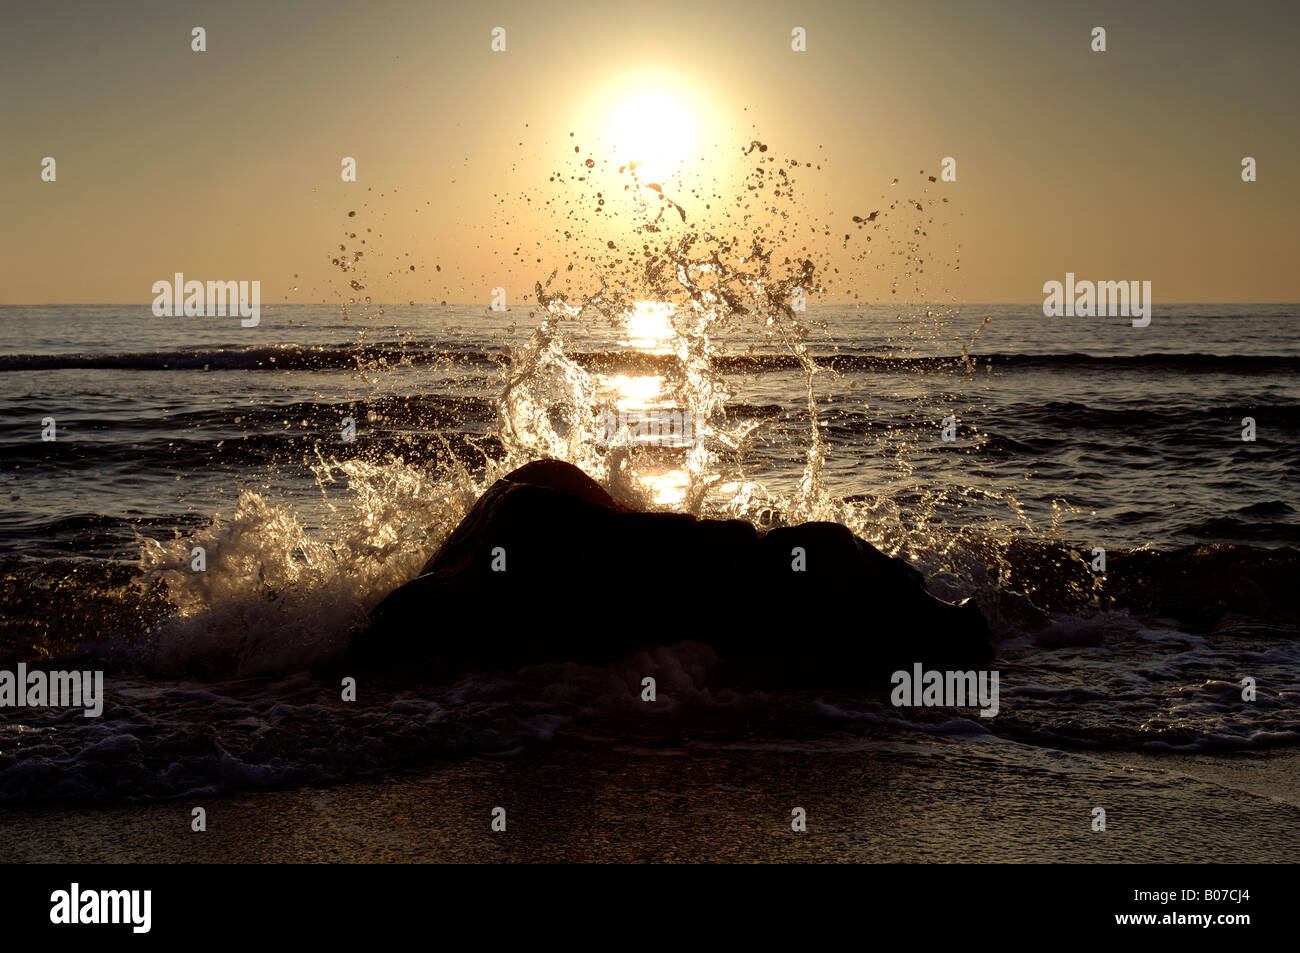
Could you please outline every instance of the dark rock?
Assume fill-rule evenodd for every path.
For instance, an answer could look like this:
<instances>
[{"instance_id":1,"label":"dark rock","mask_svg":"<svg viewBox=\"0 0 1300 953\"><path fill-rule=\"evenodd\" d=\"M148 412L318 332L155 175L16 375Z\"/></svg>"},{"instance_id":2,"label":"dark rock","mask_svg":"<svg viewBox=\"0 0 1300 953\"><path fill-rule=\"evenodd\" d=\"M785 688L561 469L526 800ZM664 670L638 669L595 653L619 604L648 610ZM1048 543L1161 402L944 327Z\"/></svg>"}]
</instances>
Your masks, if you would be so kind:
<instances>
[{"instance_id":1,"label":"dark rock","mask_svg":"<svg viewBox=\"0 0 1300 953\"><path fill-rule=\"evenodd\" d=\"M889 558L836 523L811 523L759 533L751 524L736 520L698 520L687 515L639 512L620 505L579 469L553 460L523 466L489 488L415 579L394 591L373 612L370 625L354 642L352 662L415 674L448 673L474 668L512 668L545 661L605 662L650 646L691 639L711 644L731 670L772 680L860 683L917 662L936 668L971 668L992 656L986 622L974 603L948 604L928 594L921 574L900 559ZM795 548L805 550L806 571L792 571ZM503 551L506 571L493 571L493 563Z\"/></svg>"}]
</instances>

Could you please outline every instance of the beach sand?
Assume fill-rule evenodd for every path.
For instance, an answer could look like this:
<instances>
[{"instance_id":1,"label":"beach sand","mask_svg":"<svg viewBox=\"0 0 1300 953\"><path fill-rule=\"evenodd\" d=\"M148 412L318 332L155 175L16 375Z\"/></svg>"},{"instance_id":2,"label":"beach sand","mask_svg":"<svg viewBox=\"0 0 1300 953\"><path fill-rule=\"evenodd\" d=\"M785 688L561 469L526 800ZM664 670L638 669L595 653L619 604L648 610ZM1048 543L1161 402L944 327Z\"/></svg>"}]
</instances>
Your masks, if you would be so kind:
<instances>
[{"instance_id":1,"label":"beach sand","mask_svg":"<svg viewBox=\"0 0 1300 953\"><path fill-rule=\"evenodd\" d=\"M8 808L0 820L0 836L8 862L129 862L241 863L568 862L1293 862L1300 845L1300 794L1294 785L1300 753L1284 751L1207 756L1048 752L1034 748L1023 770L1008 770L1004 742L871 743L813 752L797 743L624 749L560 748L509 760L474 759L389 777L314 788L209 796L135 806ZM507 808L507 831L490 831L491 812L496 805ZM807 809L807 832L791 832L791 808ZM191 808L207 810L207 832L191 832ZM1107 809L1107 831L1091 831L1093 806Z\"/></svg>"}]
</instances>

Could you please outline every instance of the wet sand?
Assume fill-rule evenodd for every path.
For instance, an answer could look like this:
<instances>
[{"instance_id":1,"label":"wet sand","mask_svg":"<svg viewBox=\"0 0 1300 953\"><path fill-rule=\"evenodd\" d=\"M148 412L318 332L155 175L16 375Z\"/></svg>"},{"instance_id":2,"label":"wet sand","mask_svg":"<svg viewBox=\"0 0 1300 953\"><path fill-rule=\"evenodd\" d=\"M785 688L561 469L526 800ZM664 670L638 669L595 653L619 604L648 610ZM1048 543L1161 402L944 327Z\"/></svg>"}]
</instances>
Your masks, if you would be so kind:
<instances>
[{"instance_id":1,"label":"wet sand","mask_svg":"<svg viewBox=\"0 0 1300 953\"><path fill-rule=\"evenodd\" d=\"M1015 771L986 745L875 744L815 753L795 743L781 749L770 745L644 749L556 750L517 759L471 760L392 777L313 788L190 798L156 804L94 808L9 808L0 819L0 836L9 862L364 863L443 862L1292 862L1300 847L1300 753L1284 751L1206 756L1034 752L1035 762ZM191 832L191 808L206 808L207 832ZM791 831L791 808L807 809L807 832ZM1107 831L1090 830L1094 805L1107 810ZM506 832L490 830L492 809L506 807Z\"/></svg>"}]
</instances>

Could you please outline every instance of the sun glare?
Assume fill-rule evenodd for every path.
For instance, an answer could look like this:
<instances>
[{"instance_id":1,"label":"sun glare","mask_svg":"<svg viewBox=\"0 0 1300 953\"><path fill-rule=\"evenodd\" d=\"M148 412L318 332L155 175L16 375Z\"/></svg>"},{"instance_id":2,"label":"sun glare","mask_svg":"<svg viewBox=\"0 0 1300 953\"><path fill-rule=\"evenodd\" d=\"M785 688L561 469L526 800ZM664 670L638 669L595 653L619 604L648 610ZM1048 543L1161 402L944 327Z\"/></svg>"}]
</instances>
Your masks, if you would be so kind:
<instances>
[{"instance_id":1,"label":"sun glare","mask_svg":"<svg viewBox=\"0 0 1300 953\"><path fill-rule=\"evenodd\" d=\"M626 320L627 324L628 344L641 350L666 350L666 345L675 333L671 322L672 306L662 302L636 302Z\"/></svg>"},{"instance_id":2,"label":"sun glare","mask_svg":"<svg viewBox=\"0 0 1300 953\"><path fill-rule=\"evenodd\" d=\"M677 99L658 91L645 91L629 99L616 109L611 120L610 139L619 162L636 162L643 176L662 177L672 173L687 156L695 140L695 120L690 110Z\"/></svg>"}]
</instances>

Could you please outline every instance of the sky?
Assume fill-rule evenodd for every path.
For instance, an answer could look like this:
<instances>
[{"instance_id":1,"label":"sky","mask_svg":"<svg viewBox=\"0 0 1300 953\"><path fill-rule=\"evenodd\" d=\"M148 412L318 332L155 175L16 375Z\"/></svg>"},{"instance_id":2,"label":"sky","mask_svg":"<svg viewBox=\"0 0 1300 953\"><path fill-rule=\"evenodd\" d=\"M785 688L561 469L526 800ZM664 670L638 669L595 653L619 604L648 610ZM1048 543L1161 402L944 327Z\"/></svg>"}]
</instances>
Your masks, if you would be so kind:
<instances>
[{"instance_id":1,"label":"sky","mask_svg":"<svg viewBox=\"0 0 1300 953\"><path fill-rule=\"evenodd\" d=\"M1043 282L1065 277L1151 281L1157 302L1300 301L1297 228L1300 5L1292 3L821 2L501 3L371 1L45 2L7 8L0 43L0 166L6 209L0 303L149 302L159 279L260 280L263 302L339 300L486 302L496 286L519 299L554 268L575 260L552 216L565 190L618 182L613 170L632 148L660 152L669 191L693 224L708 222L758 158L743 152L755 138L802 169L785 235L822 235L827 273L840 269L831 294L888 300L897 265L880 270L853 257L863 238L850 222L899 198L943 203L924 234L925 282L902 283L904 297L977 302L1041 302ZM576 159L598 161L592 183L550 182L557 169L571 178ZM956 181L929 183L944 156L956 159ZM632 240L627 221L607 216L620 249ZM359 251L365 260L346 273L331 262ZM356 158L357 182L341 181L342 157ZM1257 161L1257 182L1241 181L1244 156ZM206 52L191 50L193 27L206 30ZM1090 49L1096 26L1106 28L1106 52ZM493 28L505 28L506 50L492 51ZM791 49L793 28L806 31L806 51ZM46 156L55 158L56 180L41 180ZM629 197L614 185L609 211Z\"/></svg>"}]
</instances>

